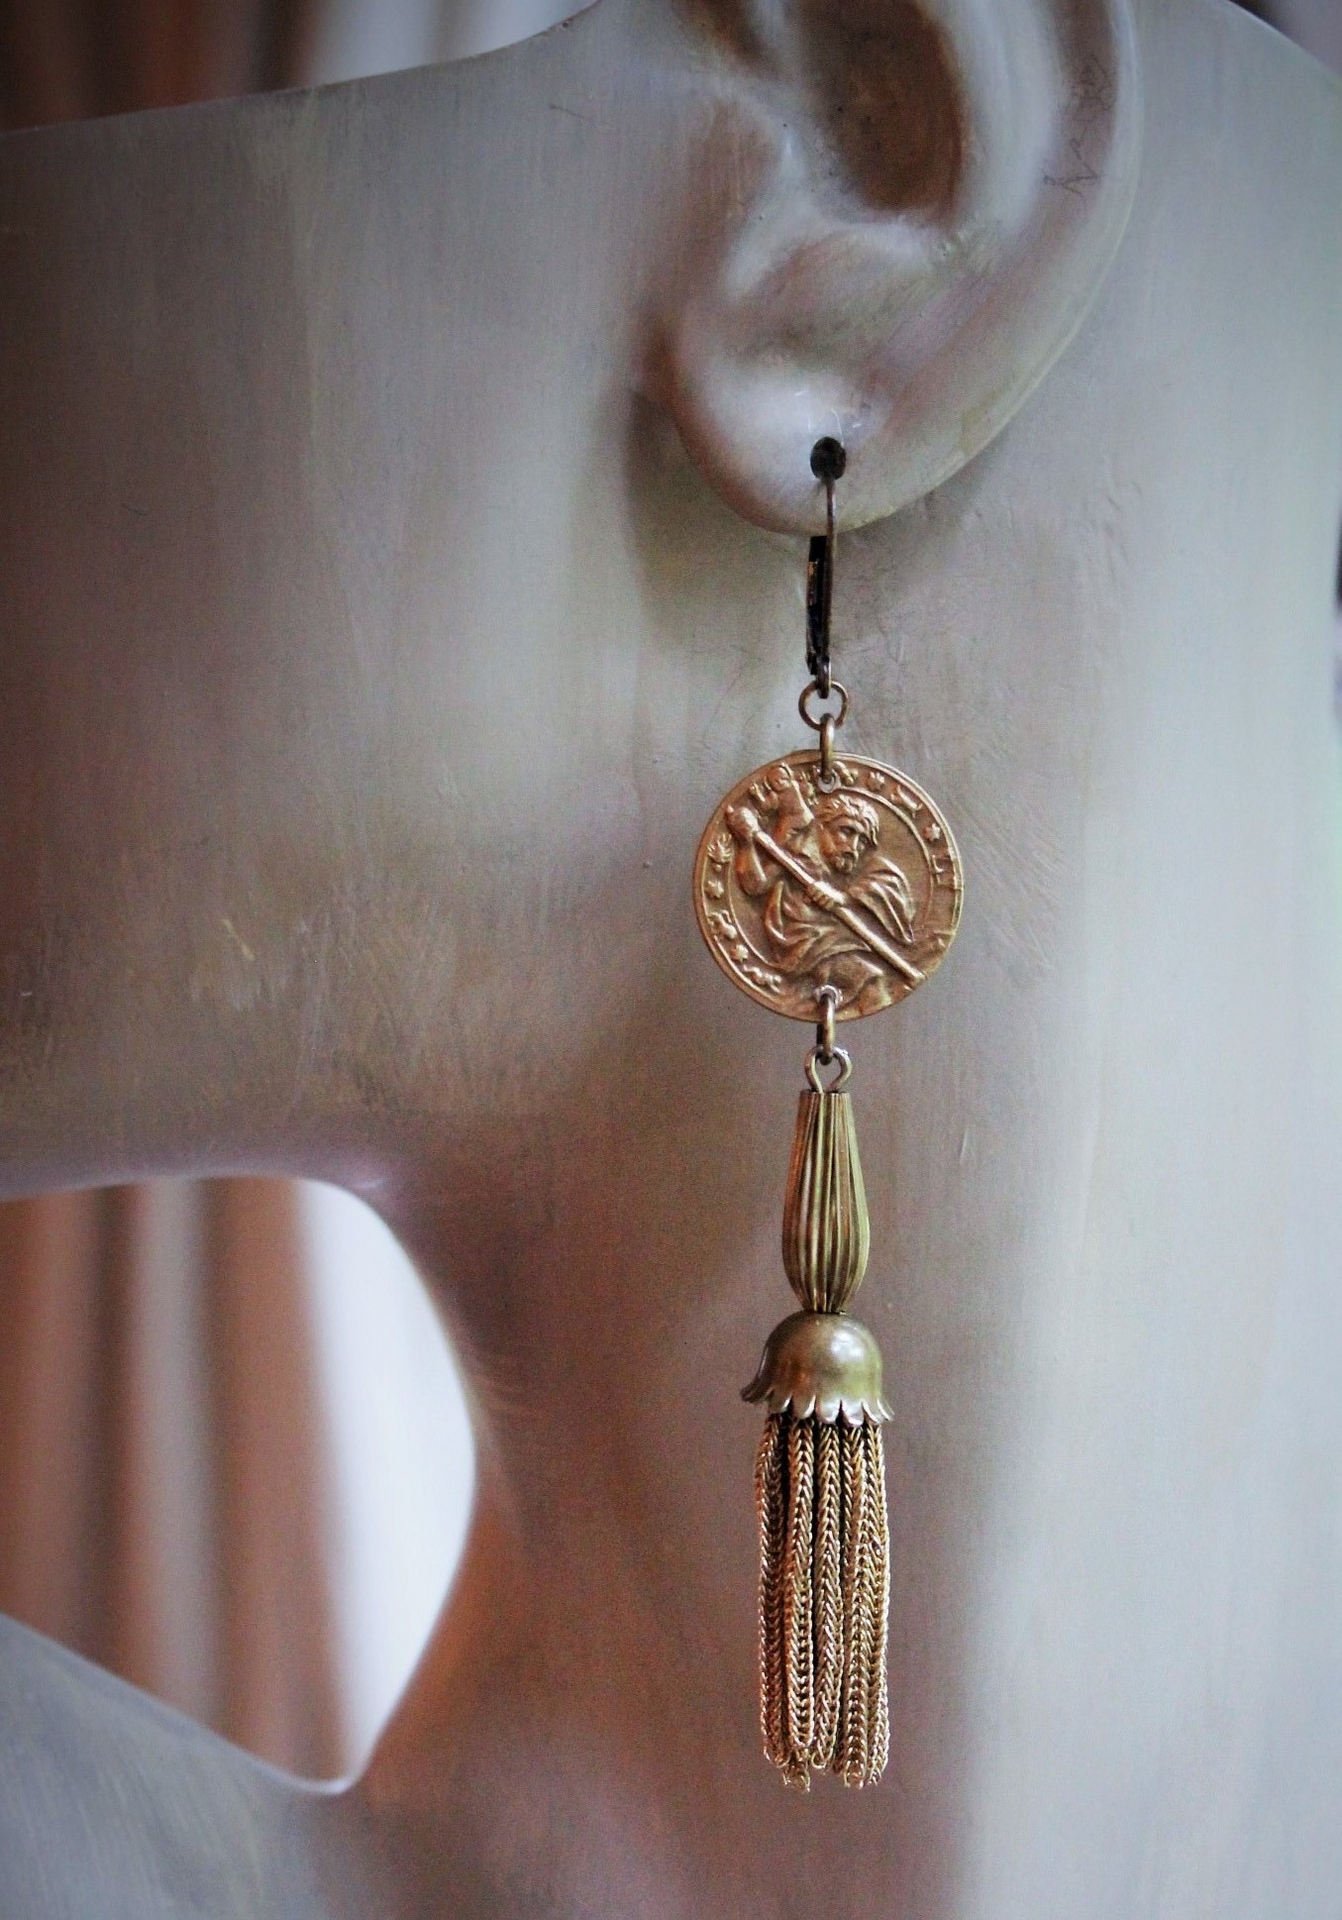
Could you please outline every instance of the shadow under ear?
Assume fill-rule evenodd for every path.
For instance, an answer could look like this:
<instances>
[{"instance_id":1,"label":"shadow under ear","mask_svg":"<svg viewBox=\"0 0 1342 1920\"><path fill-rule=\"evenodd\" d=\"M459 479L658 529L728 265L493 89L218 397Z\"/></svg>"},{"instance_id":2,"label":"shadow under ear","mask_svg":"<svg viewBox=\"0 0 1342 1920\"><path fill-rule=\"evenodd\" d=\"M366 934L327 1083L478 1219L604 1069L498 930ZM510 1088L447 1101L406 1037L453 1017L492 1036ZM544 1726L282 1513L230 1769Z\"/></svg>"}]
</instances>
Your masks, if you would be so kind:
<instances>
[{"instance_id":1,"label":"shadow under ear","mask_svg":"<svg viewBox=\"0 0 1342 1920\"><path fill-rule=\"evenodd\" d=\"M1126 226L1137 174L1140 112L1136 49L1128 0L782 0L767 12L742 0L696 0L691 13L707 43L709 84L719 105L704 147L707 199L742 210L734 226L716 234L689 275L679 275L664 304L665 396L693 460L736 510L761 525L789 532L816 531L822 502L808 465L811 446L824 433L843 439L849 453L842 512L850 526L887 516L949 478L1002 428L1066 346L1092 303Z\"/></svg>"}]
</instances>

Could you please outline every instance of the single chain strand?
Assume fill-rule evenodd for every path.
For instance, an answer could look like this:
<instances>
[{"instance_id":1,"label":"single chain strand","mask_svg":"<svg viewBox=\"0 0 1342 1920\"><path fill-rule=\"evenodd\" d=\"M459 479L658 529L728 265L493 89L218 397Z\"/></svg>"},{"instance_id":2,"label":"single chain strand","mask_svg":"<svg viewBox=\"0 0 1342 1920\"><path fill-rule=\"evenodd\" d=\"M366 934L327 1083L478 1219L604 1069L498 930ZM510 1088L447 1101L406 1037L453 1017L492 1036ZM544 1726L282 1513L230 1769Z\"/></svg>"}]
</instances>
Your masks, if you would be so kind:
<instances>
[{"instance_id":1,"label":"single chain strand","mask_svg":"<svg viewBox=\"0 0 1342 1920\"><path fill-rule=\"evenodd\" d=\"M866 1425L861 1432L864 1508L859 1576L860 1582L861 1645L854 1649L854 1686L862 1695L865 1734L860 1777L853 1784L866 1785L876 1777L875 1754L879 1739L880 1696L884 1675L884 1660L881 1642L881 1592L885 1575L885 1515L877 1500L876 1449L880 1438L874 1426Z\"/></svg>"},{"instance_id":2,"label":"single chain strand","mask_svg":"<svg viewBox=\"0 0 1342 1920\"><path fill-rule=\"evenodd\" d=\"M785 1742L790 1763L789 1774L799 1784L808 1785L809 1755L814 1735L814 1690L811 1573L813 1529L814 1449L814 1420L793 1420L789 1436L788 1534L785 1561L785 1620L787 1699Z\"/></svg>"},{"instance_id":3,"label":"single chain strand","mask_svg":"<svg viewBox=\"0 0 1342 1920\"><path fill-rule=\"evenodd\" d=\"M872 1566L874 1503L866 1425L858 1433L864 1493L862 1522L857 1574L857 1610L859 1625L850 1657L854 1699L861 1701L861 1747L855 1742L856 1764L849 1784L860 1786L867 1784L870 1774L871 1752L874 1733L871 1679L872 1651L876 1628Z\"/></svg>"},{"instance_id":4,"label":"single chain strand","mask_svg":"<svg viewBox=\"0 0 1342 1920\"><path fill-rule=\"evenodd\" d=\"M812 1766L823 1771L831 1767L837 1742L843 1661L842 1536L842 1443L838 1429L833 1424L822 1424L817 1435L816 1527L814 1581L816 1698L815 1729L811 1755Z\"/></svg>"},{"instance_id":5,"label":"single chain strand","mask_svg":"<svg viewBox=\"0 0 1342 1920\"><path fill-rule=\"evenodd\" d=\"M867 1774L869 1782L878 1779L886 1767L889 1748L889 1711L887 1665L887 1646L890 1588L890 1558L883 1439L880 1427L873 1423L866 1428L864 1442L868 1455L870 1486L870 1548L868 1561L872 1618L868 1679L870 1733Z\"/></svg>"},{"instance_id":6,"label":"single chain strand","mask_svg":"<svg viewBox=\"0 0 1342 1920\"><path fill-rule=\"evenodd\" d=\"M776 1413L767 1420L758 1452L756 1470L756 1494L760 1539L759 1631L760 1687L760 1723L766 1757L778 1767L787 1764L783 1735L784 1688L782 1615L783 1575L786 1542L785 1429L788 1416Z\"/></svg>"},{"instance_id":7,"label":"single chain strand","mask_svg":"<svg viewBox=\"0 0 1342 1920\"><path fill-rule=\"evenodd\" d=\"M862 1589L862 1556L867 1491L860 1429L843 1429L845 1562L844 1581L845 1588L843 1722L835 1765L848 1785L860 1784L866 1767L867 1727Z\"/></svg>"}]
</instances>

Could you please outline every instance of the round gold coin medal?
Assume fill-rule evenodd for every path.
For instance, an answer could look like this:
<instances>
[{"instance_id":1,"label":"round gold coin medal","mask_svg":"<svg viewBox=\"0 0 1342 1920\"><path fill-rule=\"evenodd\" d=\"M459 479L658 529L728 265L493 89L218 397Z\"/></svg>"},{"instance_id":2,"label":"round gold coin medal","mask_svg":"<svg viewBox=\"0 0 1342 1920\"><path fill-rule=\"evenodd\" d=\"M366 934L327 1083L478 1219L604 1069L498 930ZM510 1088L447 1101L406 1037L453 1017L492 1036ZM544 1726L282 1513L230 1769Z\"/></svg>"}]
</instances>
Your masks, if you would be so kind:
<instances>
[{"instance_id":1,"label":"round gold coin medal","mask_svg":"<svg viewBox=\"0 0 1342 1920\"><path fill-rule=\"evenodd\" d=\"M938 967L957 929L962 897L962 868L953 837L940 811L916 783L889 766L850 754L834 760L828 781L815 751L800 751L760 768L740 782L715 810L701 841L695 867L695 903L703 936L718 963L738 987L772 1011L815 1024L822 1017L821 989L833 989L835 1020L844 1021L874 1013L904 998Z\"/></svg>"}]
</instances>

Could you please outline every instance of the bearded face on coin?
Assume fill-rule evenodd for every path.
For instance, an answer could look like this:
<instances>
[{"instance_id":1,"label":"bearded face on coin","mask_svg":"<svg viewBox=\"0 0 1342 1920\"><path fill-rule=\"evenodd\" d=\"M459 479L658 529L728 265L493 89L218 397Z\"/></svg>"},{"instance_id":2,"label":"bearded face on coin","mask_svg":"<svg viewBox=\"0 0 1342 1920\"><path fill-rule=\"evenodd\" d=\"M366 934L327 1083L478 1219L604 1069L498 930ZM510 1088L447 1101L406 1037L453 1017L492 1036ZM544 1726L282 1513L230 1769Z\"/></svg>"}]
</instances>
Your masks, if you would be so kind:
<instances>
[{"instance_id":1,"label":"bearded face on coin","mask_svg":"<svg viewBox=\"0 0 1342 1920\"><path fill-rule=\"evenodd\" d=\"M849 756L825 780L815 754L799 754L761 769L724 801L703 839L697 871L700 919L716 958L756 998L797 1018L813 1017L820 989L838 994L838 1018L859 1017L891 1004L919 984L945 951L959 915L959 862L942 817L917 787L893 770Z\"/></svg>"},{"instance_id":2,"label":"bearded face on coin","mask_svg":"<svg viewBox=\"0 0 1342 1920\"><path fill-rule=\"evenodd\" d=\"M818 794L813 806L808 803L790 768L778 787L771 839L805 863L813 878L809 886L781 867L761 846L761 820L749 805L728 810L727 825L737 843L734 873L744 895L767 898L761 921L778 971L788 977L807 976L840 992L840 1005L861 1000L864 989L883 976L885 964L866 939L833 911L847 900L866 911L889 938L905 947L912 946L915 902L908 878L896 861L880 850L880 822L874 806L860 795L842 791Z\"/></svg>"}]
</instances>

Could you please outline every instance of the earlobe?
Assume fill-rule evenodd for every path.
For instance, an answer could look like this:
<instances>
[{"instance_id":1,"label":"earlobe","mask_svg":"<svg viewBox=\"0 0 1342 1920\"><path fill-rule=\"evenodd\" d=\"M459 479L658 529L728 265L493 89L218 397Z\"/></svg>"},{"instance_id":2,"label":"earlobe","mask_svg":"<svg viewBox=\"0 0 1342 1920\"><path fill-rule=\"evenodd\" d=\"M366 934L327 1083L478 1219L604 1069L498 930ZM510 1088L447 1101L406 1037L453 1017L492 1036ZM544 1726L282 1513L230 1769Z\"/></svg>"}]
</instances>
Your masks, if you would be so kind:
<instances>
[{"instance_id":1,"label":"earlobe","mask_svg":"<svg viewBox=\"0 0 1342 1920\"><path fill-rule=\"evenodd\" d=\"M819 502L807 459L817 437L834 433L849 449L843 520L854 526L892 513L945 480L999 432L1066 345L1090 306L1123 233L1137 174L1140 120L1137 56L1127 0L723 0L711 3L734 14L735 72L723 76L766 161L752 203L669 302L665 315L666 397L691 455L709 480L746 518L783 531L815 530Z\"/></svg>"}]
</instances>

